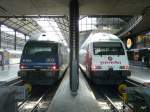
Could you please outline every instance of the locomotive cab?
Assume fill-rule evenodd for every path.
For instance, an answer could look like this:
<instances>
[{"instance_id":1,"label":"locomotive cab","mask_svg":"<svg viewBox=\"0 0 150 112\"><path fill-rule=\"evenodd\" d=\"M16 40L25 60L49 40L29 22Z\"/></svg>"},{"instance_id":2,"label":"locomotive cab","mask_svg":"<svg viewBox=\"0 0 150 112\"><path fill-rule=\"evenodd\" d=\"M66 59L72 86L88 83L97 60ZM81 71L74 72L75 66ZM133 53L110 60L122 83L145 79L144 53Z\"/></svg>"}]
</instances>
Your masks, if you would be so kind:
<instances>
[{"instance_id":1,"label":"locomotive cab","mask_svg":"<svg viewBox=\"0 0 150 112\"><path fill-rule=\"evenodd\" d=\"M88 42L84 48L85 50L86 48L86 54L84 64L83 64L86 69L86 73L89 79L98 84L110 84L110 85L114 84L118 84L122 82L131 74L129 70L129 64L126 51L125 52L125 47L122 41L117 37L111 34L101 33L97 33L90 36L91 40L90 38L91 41ZM92 38L96 38L96 40L92 40Z\"/></svg>"},{"instance_id":2,"label":"locomotive cab","mask_svg":"<svg viewBox=\"0 0 150 112\"><path fill-rule=\"evenodd\" d=\"M92 54L91 61L90 74L92 74L91 77L92 78L98 83L103 83L104 85L105 81L107 84L115 84L120 83L128 77L126 76L130 76L129 67L129 65L126 53L121 42L94 42L91 47L93 51L92 50L91 56Z\"/></svg>"},{"instance_id":3,"label":"locomotive cab","mask_svg":"<svg viewBox=\"0 0 150 112\"><path fill-rule=\"evenodd\" d=\"M62 63L63 61L60 56L62 56L61 52L59 48L60 48L60 43L53 42L49 41L28 41L25 46L21 57L20 64L20 71L18 72L18 76L19 76L25 81L32 84L33 85L50 85L57 81L59 79L60 79L62 71L61 67L64 66L64 63Z\"/></svg>"}]
</instances>

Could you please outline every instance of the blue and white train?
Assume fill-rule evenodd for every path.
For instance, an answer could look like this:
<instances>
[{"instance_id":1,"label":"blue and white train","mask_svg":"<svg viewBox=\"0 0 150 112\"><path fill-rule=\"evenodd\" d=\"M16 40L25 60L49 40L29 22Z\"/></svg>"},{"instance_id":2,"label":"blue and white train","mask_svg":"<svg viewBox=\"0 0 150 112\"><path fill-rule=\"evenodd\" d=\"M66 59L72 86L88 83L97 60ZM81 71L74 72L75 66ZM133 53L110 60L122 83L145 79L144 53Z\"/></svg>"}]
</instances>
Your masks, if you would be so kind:
<instances>
[{"instance_id":1,"label":"blue and white train","mask_svg":"<svg viewBox=\"0 0 150 112\"><path fill-rule=\"evenodd\" d=\"M18 72L18 76L19 76L27 83L29 83L33 85L51 85L53 84L60 79L63 75L68 66L69 61L68 57L68 52L67 47L60 43L52 41L43 41L35 40L31 40L26 43L24 48L23 51L20 62L20 71Z\"/></svg>"}]
</instances>

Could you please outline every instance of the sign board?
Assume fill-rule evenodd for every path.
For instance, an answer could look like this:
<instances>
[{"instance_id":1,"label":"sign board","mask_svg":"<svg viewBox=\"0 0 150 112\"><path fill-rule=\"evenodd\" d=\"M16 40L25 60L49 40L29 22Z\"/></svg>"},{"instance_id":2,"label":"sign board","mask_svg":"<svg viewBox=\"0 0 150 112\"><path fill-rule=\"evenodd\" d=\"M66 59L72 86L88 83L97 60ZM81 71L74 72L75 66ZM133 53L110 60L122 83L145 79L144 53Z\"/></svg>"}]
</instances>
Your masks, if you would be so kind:
<instances>
[{"instance_id":1,"label":"sign board","mask_svg":"<svg viewBox=\"0 0 150 112\"><path fill-rule=\"evenodd\" d=\"M145 47L150 47L150 35L146 35L145 38Z\"/></svg>"},{"instance_id":2,"label":"sign board","mask_svg":"<svg viewBox=\"0 0 150 112\"><path fill-rule=\"evenodd\" d=\"M144 36L142 35L138 35L136 38L136 44L138 49L145 47L144 46Z\"/></svg>"}]
</instances>

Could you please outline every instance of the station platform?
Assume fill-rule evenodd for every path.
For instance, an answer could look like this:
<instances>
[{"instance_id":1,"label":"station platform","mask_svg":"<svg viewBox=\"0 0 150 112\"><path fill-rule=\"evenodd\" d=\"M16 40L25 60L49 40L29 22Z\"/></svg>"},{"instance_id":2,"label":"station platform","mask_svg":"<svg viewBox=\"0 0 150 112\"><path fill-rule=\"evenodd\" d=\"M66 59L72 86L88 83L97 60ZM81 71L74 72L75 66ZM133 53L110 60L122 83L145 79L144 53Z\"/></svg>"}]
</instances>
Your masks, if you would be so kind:
<instances>
[{"instance_id":1,"label":"station platform","mask_svg":"<svg viewBox=\"0 0 150 112\"><path fill-rule=\"evenodd\" d=\"M19 69L19 64L13 64L8 66L7 64L4 68L4 69L3 71L1 66L0 69L0 83L7 82L11 81L12 80L17 78L17 76L18 78L17 73Z\"/></svg>"},{"instance_id":2,"label":"station platform","mask_svg":"<svg viewBox=\"0 0 150 112\"><path fill-rule=\"evenodd\" d=\"M84 78L81 72L80 71L79 80L79 87L78 94L75 96L71 94L69 82L69 72L67 72L57 91L47 111L48 112L104 112L104 110L101 110L101 108L98 103L94 95L87 82Z\"/></svg>"},{"instance_id":3,"label":"station platform","mask_svg":"<svg viewBox=\"0 0 150 112\"><path fill-rule=\"evenodd\" d=\"M130 75L129 79L133 80L142 84L146 83L150 83L150 68L143 67L137 66L130 66L131 73L131 77Z\"/></svg>"}]
</instances>

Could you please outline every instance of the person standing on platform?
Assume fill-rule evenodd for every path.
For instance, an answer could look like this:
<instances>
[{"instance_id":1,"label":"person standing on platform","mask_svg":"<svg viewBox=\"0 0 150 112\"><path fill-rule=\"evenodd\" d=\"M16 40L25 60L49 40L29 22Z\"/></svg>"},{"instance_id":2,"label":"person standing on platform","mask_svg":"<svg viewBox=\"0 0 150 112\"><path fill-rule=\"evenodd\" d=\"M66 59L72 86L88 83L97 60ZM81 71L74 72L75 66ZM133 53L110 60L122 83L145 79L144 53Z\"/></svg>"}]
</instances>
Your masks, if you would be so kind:
<instances>
[{"instance_id":1,"label":"person standing on platform","mask_svg":"<svg viewBox=\"0 0 150 112\"><path fill-rule=\"evenodd\" d=\"M2 66L2 55L0 53L0 66Z\"/></svg>"},{"instance_id":2,"label":"person standing on platform","mask_svg":"<svg viewBox=\"0 0 150 112\"><path fill-rule=\"evenodd\" d=\"M141 66L143 70L144 64L144 59L145 57L143 55L142 60L142 64L141 65L143 66Z\"/></svg>"}]
</instances>

